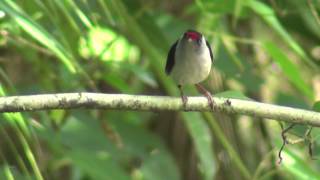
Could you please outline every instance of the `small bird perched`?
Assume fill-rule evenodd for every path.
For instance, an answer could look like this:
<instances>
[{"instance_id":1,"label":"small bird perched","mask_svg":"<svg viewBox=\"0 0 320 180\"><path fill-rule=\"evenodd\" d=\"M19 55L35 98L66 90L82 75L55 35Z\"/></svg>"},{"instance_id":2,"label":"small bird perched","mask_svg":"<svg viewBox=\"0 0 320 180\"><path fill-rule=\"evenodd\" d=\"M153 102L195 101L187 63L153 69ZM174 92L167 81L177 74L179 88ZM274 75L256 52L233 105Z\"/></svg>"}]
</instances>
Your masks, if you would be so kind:
<instances>
[{"instance_id":1,"label":"small bird perched","mask_svg":"<svg viewBox=\"0 0 320 180\"><path fill-rule=\"evenodd\" d=\"M171 76L178 85L184 107L186 107L187 99L182 90L182 86L187 85L195 85L200 93L204 94L207 97L210 107L213 108L213 102L211 94L203 87L199 83L206 79L209 74L211 69L211 65L213 61L213 56L211 48L209 43L205 40L204 36L200 33L196 31L192 30L187 30L182 36L179 40L178 40L172 45L168 54L167 59L165 70L166 74Z\"/></svg>"}]
</instances>

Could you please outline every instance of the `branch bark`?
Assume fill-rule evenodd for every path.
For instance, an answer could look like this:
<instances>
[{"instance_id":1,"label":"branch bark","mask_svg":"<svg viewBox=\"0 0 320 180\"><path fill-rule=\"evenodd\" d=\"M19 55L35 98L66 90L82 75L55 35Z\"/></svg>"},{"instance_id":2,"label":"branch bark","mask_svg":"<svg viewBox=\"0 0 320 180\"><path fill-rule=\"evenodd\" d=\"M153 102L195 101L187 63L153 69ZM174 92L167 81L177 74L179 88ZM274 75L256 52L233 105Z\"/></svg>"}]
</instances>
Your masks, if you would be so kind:
<instances>
[{"instance_id":1,"label":"branch bark","mask_svg":"<svg viewBox=\"0 0 320 180\"><path fill-rule=\"evenodd\" d=\"M41 110L60 109L90 108L95 109L137 110L138 111L178 111L182 110L193 111L212 111L208 105L207 99L204 97L189 97L186 109L184 109L181 99L177 97L157 96L132 95L120 94L87 93L86 93L68 93L52 94L34 95L16 96L0 97L0 112L16 112ZM275 105L244 100L214 97L214 111L218 111L228 113L234 113L283 121L293 123L309 125L320 127L320 113L294 108Z\"/></svg>"}]
</instances>

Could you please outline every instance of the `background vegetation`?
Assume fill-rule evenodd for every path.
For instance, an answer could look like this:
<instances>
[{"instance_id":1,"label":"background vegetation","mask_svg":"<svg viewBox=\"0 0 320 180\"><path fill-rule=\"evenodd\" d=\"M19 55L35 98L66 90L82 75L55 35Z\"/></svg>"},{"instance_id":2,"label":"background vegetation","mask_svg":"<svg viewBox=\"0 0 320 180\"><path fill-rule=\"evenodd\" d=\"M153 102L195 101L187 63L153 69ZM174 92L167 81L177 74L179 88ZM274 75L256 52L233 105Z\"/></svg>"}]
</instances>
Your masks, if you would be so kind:
<instances>
[{"instance_id":1,"label":"background vegetation","mask_svg":"<svg viewBox=\"0 0 320 180\"><path fill-rule=\"evenodd\" d=\"M164 95L178 96L178 90L170 78L165 75L164 70L166 55L171 44L187 29L195 29L204 33L213 48L215 60L210 76L204 84L212 92L218 96L233 97L241 97L245 96L258 101L308 109L312 109L313 105L320 97L319 61L320 57L320 20L319 16L320 2L315 0L225 0L182 0L178 1L134 0L34 0L22 1L0 0L0 96L23 94L90 91L96 92ZM213 113L145 112L133 112L90 110L77 110L0 114L0 179L181 179L320 179L320 160L312 160L308 152L311 141L314 159L319 155L319 130L314 128L311 134L307 133L309 128L304 126L295 126L288 135L288 141L293 144L285 147L282 164L278 165L278 151L282 143L280 124L276 121L263 120L251 117ZM186 87L186 93L190 95L198 95L192 87Z\"/></svg>"}]
</instances>

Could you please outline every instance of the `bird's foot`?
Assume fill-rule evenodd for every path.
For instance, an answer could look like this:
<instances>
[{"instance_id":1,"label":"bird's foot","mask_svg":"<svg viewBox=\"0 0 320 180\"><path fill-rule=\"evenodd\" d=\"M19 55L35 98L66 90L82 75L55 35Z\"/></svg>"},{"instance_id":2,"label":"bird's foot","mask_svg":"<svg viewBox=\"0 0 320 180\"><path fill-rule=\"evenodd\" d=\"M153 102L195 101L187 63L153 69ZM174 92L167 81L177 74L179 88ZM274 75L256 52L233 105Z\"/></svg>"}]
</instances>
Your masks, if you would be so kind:
<instances>
[{"instance_id":1,"label":"bird's foot","mask_svg":"<svg viewBox=\"0 0 320 180\"><path fill-rule=\"evenodd\" d=\"M210 106L211 110L214 110L214 101L210 92L208 91L203 87L199 84L196 84L196 86L199 92L203 94L207 99L208 101L208 105Z\"/></svg>"},{"instance_id":2,"label":"bird's foot","mask_svg":"<svg viewBox=\"0 0 320 180\"><path fill-rule=\"evenodd\" d=\"M183 106L186 112L186 107L188 100L187 96L182 95L181 97L183 104Z\"/></svg>"},{"instance_id":3,"label":"bird's foot","mask_svg":"<svg viewBox=\"0 0 320 180\"><path fill-rule=\"evenodd\" d=\"M181 98L183 103L184 110L187 111L186 108L187 103L188 99L186 95L185 97L182 89L182 86L180 85L178 85L178 87L180 91Z\"/></svg>"},{"instance_id":4,"label":"bird's foot","mask_svg":"<svg viewBox=\"0 0 320 180\"><path fill-rule=\"evenodd\" d=\"M204 97L205 95L208 100L208 103L211 109L214 110L214 101L211 94L207 91L206 92L204 95Z\"/></svg>"}]
</instances>

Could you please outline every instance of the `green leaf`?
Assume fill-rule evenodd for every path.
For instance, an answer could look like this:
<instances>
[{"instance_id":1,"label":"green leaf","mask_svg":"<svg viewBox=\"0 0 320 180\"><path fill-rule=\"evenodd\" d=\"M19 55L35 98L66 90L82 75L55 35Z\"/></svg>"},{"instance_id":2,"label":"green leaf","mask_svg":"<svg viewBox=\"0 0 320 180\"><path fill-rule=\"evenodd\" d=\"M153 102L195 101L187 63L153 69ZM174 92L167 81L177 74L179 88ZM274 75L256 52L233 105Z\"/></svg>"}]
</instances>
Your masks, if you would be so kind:
<instances>
[{"instance_id":1,"label":"green leaf","mask_svg":"<svg viewBox=\"0 0 320 180\"><path fill-rule=\"evenodd\" d=\"M14 126L16 126L17 125L23 132L24 133L29 135L30 132L29 131L27 122L24 119L21 113L17 112L18 113L4 113L2 114L5 118L7 120ZM2 85L0 83L0 96L5 96L7 95L6 91Z\"/></svg>"},{"instance_id":2,"label":"green leaf","mask_svg":"<svg viewBox=\"0 0 320 180\"><path fill-rule=\"evenodd\" d=\"M110 9L114 10L114 17L121 17L120 21L121 21L129 27L130 27L130 30L126 28L122 30L127 33L130 40L135 44L141 48L141 49L150 60L150 65L151 69L156 76L167 93L172 94L176 91L168 79L163 71L163 69L158 67L165 67L164 55L160 53L158 48L155 47L154 42L152 42L150 37L146 36L145 27L139 26L139 25L135 18L128 13L128 10L122 1L122 0L116 1L104 1L107 7L108 5ZM154 37L163 37L156 34L152 33ZM168 42L162 42L167 45Z\"/></svg>"},{"instance_id":3,"label":"green leaf","mask_svg":"<svg viewBox=\"0 0 320 180\"><path fill-rule=\"evenodd\" d=\"M221 0L197 0L196 3L197 7L202 11L212 12L224 15L225 14L230 14L234 11L236 2L234 1L236 0L227 0L229 1Z\"/></svg>"},{"instance_id":4,"label":"green leaf","mask_svg":"<svg viewBox=\"0 0 320 180\"><path fill-rule=\"evenodd\" d=\"M90 18L88 18L88 15L87 15L83 12L82 11L77 5L74 1L66 1L71 7L77 15L78 17L87 28L92 28L93 25L91 21L90 22Z\"/></svg>"},{"instance_id":5,"label":"green leaf","mask_svg":"<svg viewBox=\"0 0 320 180\"><path fill-rule=\"evenodd\" d=\"M108 61L106 60L121 61L128 60L131 56L135 56L138 52L137 48L128 42L126 38L110 29L93 26L89 30L86 36L82 37L80 40L79 50L81 55L86 58L97 57L101 60Z\"/></svg>"},{"instance_id":6,"label":"green leaf","mask_svg":"<svg viewBox=\"0 0 320 180\"><path fill-rule=\"evenodd\" d=\"M115 112L114 116L115 117L107 121L114 127L115 131L119 133L119 135L122 139L123 143L126 148L125 152L130 155L130 159L136 161L136 160L141 161L141 167L136 169L138 173L142 175L144 179L151 179L158 180L167 179L176 180L181 179L177 168L175 164L173 159L162 142L160 138L142 128L144 124L137 125L132 122L133 119L127 118L133 115L128 115L124 113L120 114ZM118 119L127 119L123 121L118 121ZM116 154L120 154L117 150Z\"/></svg>"},{"instance_id":7,"label":"green leaf","mask_svg":"<svg viewBox=\"0 0 320 180\"><path fill-rule=\"evenodd\" d=\"M110 74L107 74L103 76L103 80L109 84L111 86L117 90L124 93L124 92L129 93L131 89L129 85L122 79L124 78L122 78L118 75L117 74L113 74L109 73Z\"/></svg>"},{"instance_id":8,"label":"green leaf","mask_svg":"<svg viewBox=\"0 0 320 180\"><path fill-rule=\"evenodd\" d=\"M144 162L143 166L141 168L141 173L144 178L144 179L161 180L165 179L176 180L181 179L176 171L177 170L173 163L172 164L172 160L168 154L161 152L156 152L155 154L151 154ZM161 169L161 171L158 170Z\"/></svg>"},{"instance_id":9,"label":"green leaf","mask_svg":"<svg viewBox=\"0 0 320 180\"><path fill-rule=\"evenodd\" d=\"M112 117L106 122L112 131L117 134L123 147L119 147L115 141L110 139L101 128L101 123L89 114L82 112L78 112L68 119L60 134L56 135L57 137L53 138L44 134L48 141L56 142L57 138L60 142L54 145L59 146L61 150L67 149L66 157L70 156L76 167L80 168L82 173L87 173L92 179L125 179L132 176L133 170L147 179L154 179L158 180L167 178L174 180L180 179L178 170L170 154L166 149L159 138L142 128L127 121L129 115L132 119L133 114L119 113L108 112L108 116L111 113Z\"/></svg>"},{"instance_id":10,"label":"green leaf","mask_svg":"<svg viewBox=\"0 0 320 180\"><path fill-rule=\"evenodd\" d=\"M238 99L247 100L251 100L253 99L249 98L242 93L243 92L238 91L234 91L230 90L231 91L226 91L218 93L213 96L217 97L230 98Z\"/></svg>"},{"instance_id":11,"label":"green leaf","mask_svg":"<svg viewBox=\"0 0 320 180\"><path fill-rule=\"evenodd\" d=\"M19 7L13 2L9 1L10 3L6 1L0 1L0 7L14 18L14 19L19 26L24 30L32 37L52 51L63 63L67 68L70 72L74 73L76 72L76 68L73 62L74 61L71 55L67 53L59 42L55 40L55 38L48 33L45 29L30 18L22 13L17 7Z\"/></svg>"},{"instance_id":12,"label":"green leaf","mask_svg":"<svg viewBox=\"0 0 320 180\"><path fill-rule=\"evenodd\" d=\"M0 178L3 179L12 180L16 179L14 178L14 174L10 169L10 167L7 163L6 161L0 168Z\"/></svg>"},{"instance_id":13,"label":"green leaf","mask_svg":"<svg viewBox=\"0 0 320 180\"><path fill-rule=\"evenodd\" d=\"M271 42L267 42L263 44L263 46L268 53L273 59L279 65L282 70L284 74L292 83L295 87L299 90L307 97L312 100L314 98L313 95L312 87L306 83L305 84L305 80L302 77L299 69L295 64L291 62L287 55L282 52L281 49Z\"/></svg>"},{"instance_id":14,"label":"green leaf","mask_svg":"<svg viewBox=\"0 0 320 180\"><path fill-rule=\"evenodd\" d=\"M297 96L290 94L286 92L280 92L276 94L274 98L274 103L275 103L282 106L286 106L298 108L303 109L310 109L310 105L305 101L305 97L303 96Z\"/></svg>"},{"instance_id":15,"label":"green leaf","mask_svg":"<svg viewBox=\"0 0 320 180\"><path fill-rule=\"evenodd\" d=\"M209 129L207 125L202 118L199 113L194 113L188 112L190 113L183 113L183 119L192 138L198 156L200 161L199 168L199 169L202 174L204 179L208 180L213 178L213 177L216 172L216 168L215 159L213 156L214 152L212 146L212 137Z\"/></svg>"},{"instance_id":16,"label":"green leaf","mask_svg":"<svg viewBox=\"0 0 320 180\"><path fill-rule=\"evenodd\" d=\"M319 1L308 1L310 0L304 1L295 0L291 1L288 1L288 5L286 5L290 8L295 9L295 13L299 16L294 16L291 18L297 19L297 17L301 20L295 21L295 26L292 27L296 30L294 31L299 31L300 29L300 33L304 36L307 36L308 33L312 33L314 35L318 38L320 38L320 27L318 22L317 21L318 16L312 13L314 13L312 7L311 7L312 5L315 11L317 7L318 9L319 7ZM308 7L309 2L311 6Z\"/></svg>"},{"instance_id":17,"label":"green leaf","mask_svg":"<svg viewBox=\"0 0 320 180\"><path fill-rule=\"evenodd\" d=\"M256 13L277 32L280 36L296 53L311 67L316 69L317 67L308 57L304 51L299 45L290 35L286 30L281 24L277 18L275 14L273 9L263 3L259 1L250 1L250 3L248 3L249 7Z\"/></svg>"},{"instance_id":18,"label":"green leaf","mask_svg":"<svg viewBox=\"0 0 320 180\"><path fill-rule=\"evenodd\" d=\"M312 109L315 111L320 112L320 101L318 101L314 103Z\"/></svg>"},{"instance_id":19,"label":"green leaf","mask_svg":"<svg viewBox=\"0 0 320 180\"><path fill-rule=\"evenodd\" d=\"M291 146L286 146L284 150L282 151L282 155L283 159L281 165L282 166L281 170L286 172L283 173L288 173L292 175L294 178L295 179L320 179L320 173L316 170L311 168L310 163L310 161L307 162L291 150L289 149L294 147ZM280 148L281 144L280 140L279 138L276 142L277 148Z\"/></svg>"},{"instance_id":20,"label":"green leaf","mask_svg":"<svg viewBox=\"0 0 320 180\"><path fill-rule=\"evenodd\" d=\"M139 66L141 64L133 64L125 62L123 63L119 63L120 67L121 67L122 71L126 71L134 73L135 76L140 80L146 84L154 88L157 88L158 86L158 85L155 79L152 74L147 71L143 67Z\"/></svg>"},{"instance_id":21,"label":"green leaf","mask_svg":"<svg viewBox=\"0 0 320 180\"><path fill-rule=\"evenodd\" d=\"M111 157L105 152L94 153L91 151L87 151L76 149L74 149L66 153L66 155L71 158L71 159L75 166L79 168L83 174L84 175L88 175L93 179L115 180L113 179L121 180L128 180L131 178L127 175L126 175L124 169L123 171L119 165L120 164L115 163Z\"/></svg>"},{"instance_id":22,"label":"green leaf","mask_svg":"<svg viewBox=\"0 0 320 180\"><path fill-rule=\"evenodd\" d=\"M37 178L42 180L43 178L38 165L33 151L28 143L28 140L31 135L28 124L28 121L23 117L21 113L4 113L2 114L4 118L4 119L8 121L11 125L18 137L16 143L20 143L22 151L24 152L24 156L27 158L28 162L31 167L33 171L33 172ZM6 94L4 87L0 84L0 96L5 96ZM14 152L16 156L20 156L17 149L16 149L12 151ZM20 166L25 166L22 162ZM13 146L13 148L18 148L15 146ZM28 174L28 173L29 172L25 173Z\"/></svg>"}]
</instances>

